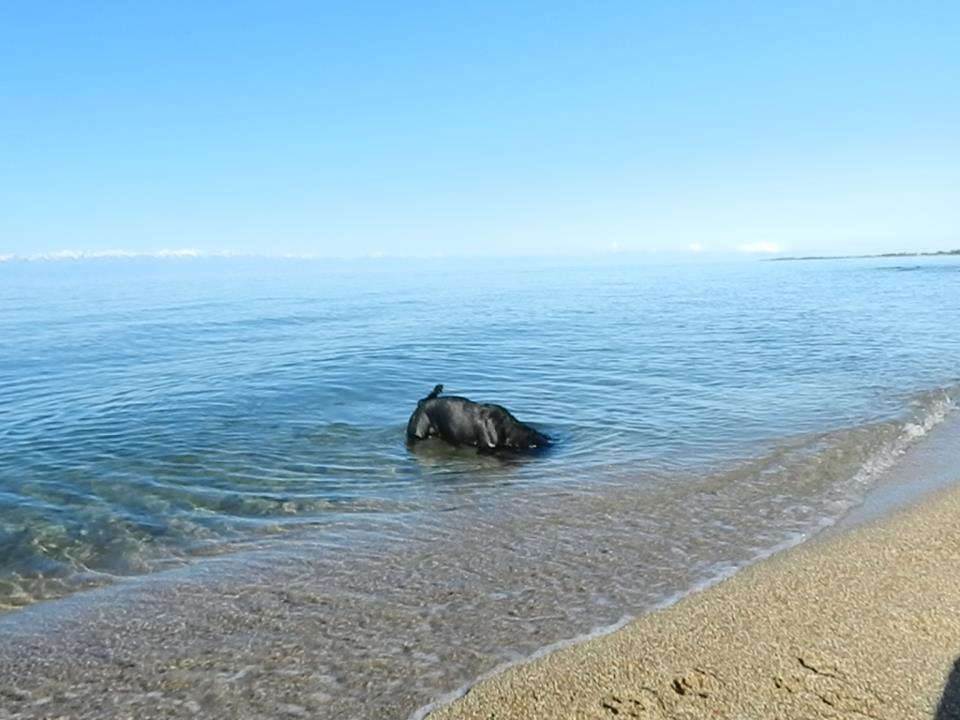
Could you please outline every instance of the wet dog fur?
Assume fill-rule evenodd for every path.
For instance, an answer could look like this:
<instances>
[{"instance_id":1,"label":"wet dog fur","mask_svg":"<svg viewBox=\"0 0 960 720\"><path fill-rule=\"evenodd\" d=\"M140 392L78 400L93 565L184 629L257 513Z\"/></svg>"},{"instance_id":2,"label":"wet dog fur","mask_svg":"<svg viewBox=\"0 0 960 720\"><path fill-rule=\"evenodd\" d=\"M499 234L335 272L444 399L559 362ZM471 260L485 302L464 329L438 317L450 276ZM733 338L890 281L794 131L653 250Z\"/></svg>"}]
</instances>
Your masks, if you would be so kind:
<instances>
[{"instance_id":1,"label":"wet dog fur","mask_svg":"<svg viewBox=\"0 0 960 720\"><path fill-rule=\"evenodd\" d=\"M406 433L407 443L412 444L433 437L438 437L455 446L475 446L478 453L491 453L500 450L532 450L548 447L551 441L547 436L516 419L510 412L500 405L477 403L463 397L453 396L438 397L443 390L443 385L436 385L429 395L419 401L408 422Z\"/></svg>"}]
</instances>

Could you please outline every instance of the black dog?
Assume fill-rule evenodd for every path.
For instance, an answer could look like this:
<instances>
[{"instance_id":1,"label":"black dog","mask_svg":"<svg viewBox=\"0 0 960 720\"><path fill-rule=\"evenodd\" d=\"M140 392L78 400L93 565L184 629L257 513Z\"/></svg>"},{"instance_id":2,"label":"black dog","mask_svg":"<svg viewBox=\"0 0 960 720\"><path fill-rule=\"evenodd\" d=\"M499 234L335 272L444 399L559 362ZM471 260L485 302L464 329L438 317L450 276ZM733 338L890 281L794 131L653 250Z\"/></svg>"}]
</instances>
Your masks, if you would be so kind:
<instances>
[{"instance_id":1,"label":"black dog","mask_svg":"<svg viewBox=\"0 0 960 720\"><path fill-rule=\"evenodd\" d=\"M465 398L454 396L439 398L444 386L438 384L427 397L419 401L408 422L406 433L408 444L435 436L455 445L476 446L478 453L493 452L499 449L524 450L543 448L551 444L550 438L519 421L501 405L476 403Z\"/></svg>"}]
</instances>

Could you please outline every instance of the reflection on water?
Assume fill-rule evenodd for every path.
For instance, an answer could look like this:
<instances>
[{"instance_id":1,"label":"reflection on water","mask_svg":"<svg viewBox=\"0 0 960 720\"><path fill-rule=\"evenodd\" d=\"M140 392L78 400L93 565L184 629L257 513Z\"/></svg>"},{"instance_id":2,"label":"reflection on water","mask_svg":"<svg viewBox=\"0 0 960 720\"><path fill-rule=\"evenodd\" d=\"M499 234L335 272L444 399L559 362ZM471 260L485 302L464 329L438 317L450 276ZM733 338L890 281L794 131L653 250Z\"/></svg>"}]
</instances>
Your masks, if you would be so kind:
<instances>
[{"instance_id":1,"label":"reflection on water","mask_svg":"<svg viewBox=\"0 0 960 720\"><path fill-rule=\"evenodd\" d=\"M490 488L479 496L453 484L424 511L344 518L319 532L295 532L192 567L0 616L0 671L23 697L6 702L9 711L33 718L46 710L32 701L54 695L61 715L118 717L163 711L177 717L191 714L190 703L238 718L297 716L352 718L403 718L496 667L520 659L545 646L610 625L721 578L754 559L803 539L843 511L872 480L862 471L868 460L878 470L909 447L922 452L914 428L938 415L935 403L908 419L791 438L767 454L704 476L649 475L638 471L600 484L583 482ZM960 422L935 426L940 447L956 447Z\"/></svg>"},{"instance_id":2,"label":"reflection on water","mask_svg":"<svg viewBox=\"0 0 960 720\"><path fill-rule=\"evenodd\" d=\"M205 698L235 716L400 717L502 663L653 607L807 535L840 517L904 451L948 416L958 394L960 284L951 282L960 263L918 260L915 272L887 272L895 262L864 261L671 267L413 264L253 264L241 261L0 264L0 545L0 608L20 608L0 615L0 675L17 680L14 712L28 718L48 712L33 701L56 696L56 713L104 717L145 711L189 714ZM407 449L403 430L415 403L440 381L453 393L502 404L558 441L537 456L488 456L431 442ZM101 586L54 603L35 602Z\"/></svg>"},{"instance_id":3,"label":"reflection on water","mask_svg":"<svg viewBox=\"0 0 960 720\"><path fill-rule=\"evenodd\" d=\"M915 393L955 382L960 288L950 280L956 261L917 261L920 272L890 273L894 260L669 267L531 265L253 263L241 260L147 262L7 263L0 266L0 328L6 343L0 363L0 605L11 606L226 551L278 535L328 527L349 516L425 512L452 493L464 504L484 502L489 491L524 493L529 486L614 482L637 473L683 478L764 454L792 437L904 416ZM501 404L559 440L555 448L530 462L478 457L430 446L412 454L403 443L403 427L416 402L439 381L454 393Z\"/></svg>"}]
</instances>

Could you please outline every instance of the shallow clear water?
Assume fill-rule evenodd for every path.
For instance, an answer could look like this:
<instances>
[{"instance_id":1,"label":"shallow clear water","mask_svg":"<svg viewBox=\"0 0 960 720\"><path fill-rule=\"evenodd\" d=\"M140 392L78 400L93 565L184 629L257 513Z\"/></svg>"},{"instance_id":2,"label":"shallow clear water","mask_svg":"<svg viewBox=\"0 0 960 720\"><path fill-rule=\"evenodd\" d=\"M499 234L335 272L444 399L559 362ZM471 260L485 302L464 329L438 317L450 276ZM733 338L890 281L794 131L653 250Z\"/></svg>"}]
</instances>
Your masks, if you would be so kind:
<instances>
[{"instance_id":1,"label":"shallow clear water","mask_svg":"<svg viewBox=\"0 0 960 720\"><path fill-rule=\"evenodd\" d=\"M235 598L266 593L276 627L260 636L264 647L298 638L319 683L297 707L338 716L403 715L498 664L654 606L832 523L859 500L878 474L952 409L960 380L960 261L944 258L672 266L517 262L330 263L230 260L104 261L0 264L0 572L0 607L14 608L146 573L183 566L162 587L201 581L202 599L174 604L202 630L240 622L255 611ZM440 381L452 393L500 403L558 440L551 452L528 460L492 458L430 445L413 453L404 446L403 429L416 401ZM95 595L98 603L121 603L126 617L151 615L165 594L152 585L147 595ZM162 623L150 648L136 645L138 662L168 662L178 651ZM15 611L20 629L49 616L44 603ZM276 597L280 587L312 609L293 612ZM213 631L220 654L230 641ZM373 684L377 705L363 705ZM315 644L302 640L308 624Z\"/></svg>"}]
</instances>

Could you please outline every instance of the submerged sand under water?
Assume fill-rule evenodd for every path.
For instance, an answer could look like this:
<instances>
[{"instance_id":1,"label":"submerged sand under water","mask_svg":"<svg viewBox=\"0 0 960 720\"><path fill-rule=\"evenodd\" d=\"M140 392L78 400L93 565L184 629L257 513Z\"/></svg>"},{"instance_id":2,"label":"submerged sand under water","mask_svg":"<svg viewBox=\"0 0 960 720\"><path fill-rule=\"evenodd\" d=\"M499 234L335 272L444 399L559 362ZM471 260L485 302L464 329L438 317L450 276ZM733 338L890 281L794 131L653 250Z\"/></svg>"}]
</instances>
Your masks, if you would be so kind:
<instances>
[{"instance_id":1,"label":"submerged sand under water","mask_svg":"<svg viewBox=\"0 0 960 720\"><path fill-rule=\"evenodd\" d=\"M380 523L369 535L356 520L348 548L322 543L307 534L241 554L207 560L186 569L157 574L0 616L0 718L145 716L404 718L495 668L527 657L545 646L624 621L723 577L778 548L799 542L843 514L873 482L848 471L863 464L856 440L833 434L834 440L805 437L776 449L776 460L789 474L773 472L774 463L741 465L709 476L683 478L683 493L667 478L534 488L507 504L495 501L409 517L393 534ZM960 422L954 414L902 457L923 466L960 438ZM903 422L888 429L894 440L911 433Z\"/></svg>"},{"instance_id":2,"label":"submerged sand under water","mask_svg":"<svg viewBox=\"0 0 960 720\"><path fill-rule=\"evenodd\" d=\"M882 446L909 428L888 426L925 390L956 391L960 294L957 259L843 261L802 264L739 263L668 266L603 261L598 263L417 261L367 265L221 260L8 264L0 268L0 330L5 345L0 370L0 609L18 607L126 578L303 537L308 557L350 550L352 533L382 524L386 545L471 543L475 529L504 520L503 538L518 545L521 565L527 545L554 540L551 517L583 511L643 533L638 574L613 562L610 576L660 592L660 575L691 556L696 578L704 576L692 535L733 550L704 560L733 566L839 513L860 490L833 486L889 457ZM497 402L559 440L551 452L525 464L407 452L402 433L411 408L438 382L476 400ZM783 534L756 542L770 528L769 515L783 518ZM618 497L650 521L617 515ZM743 543L714 525L743 526ZM430 516L460 514L457 524ZM420 529L435 526L440 534L430 539ZM662 551L677 536L670 558Z\"/></svg>"},{"instance_id":3,"label":"submerged sand under water","mask_svg":"<svg viewBox=\"0 0 960 720\"><path fill-rule=\"evenodd\" d=\"M752 720L779 718L905 720L955 720L960 714L960 472L955 467L953 487L898 515L823 542L812 542L749 569L718 586L644 618L611 635L562 650L481 683L459 701L430 715L431 720L519 720L533 717L662 720L721 718Z\"/></svg>"}]
</instances>

